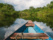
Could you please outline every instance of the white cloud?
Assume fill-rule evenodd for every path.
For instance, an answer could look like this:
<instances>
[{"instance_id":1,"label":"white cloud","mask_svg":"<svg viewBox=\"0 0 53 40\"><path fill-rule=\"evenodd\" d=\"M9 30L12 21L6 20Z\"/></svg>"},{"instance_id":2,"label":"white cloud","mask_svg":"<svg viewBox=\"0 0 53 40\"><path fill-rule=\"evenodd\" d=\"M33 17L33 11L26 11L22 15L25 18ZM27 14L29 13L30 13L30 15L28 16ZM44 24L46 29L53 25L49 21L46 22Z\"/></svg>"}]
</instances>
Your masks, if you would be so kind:
<instances>
[{"instance_id":1,"label":"white cloud","mask_svg":"<svg viewBox=\"0 0 53 40\"><path fill-rule=\"evenodd\" d=\"M48 36L52 37L50 38L53 38L53 32L51 28L49 27L51 26L47 26L46 23L34 21L34 25L35 23L39 28L43 30L45 34L46 33ZM48 40L49 40L49 39L48 38ZM51 39L52 40L53 40L53 39Z\"/></svg>"},{"instance_id":2,"label":"white cloud","mask_svg":"<svg viewBox=\"0 0 53 40\"><path fill-rule=\"evenodd\" d=\"M44 6L49 3L51 3L49 2L53 0L0 0L0 2L11 4L14 6L15 10L22 10L27 9L31 6L34 6L36 9L36 7L40 7ZM15 5L16 5L16 6L15 7Z\"/></svg>"},{"instance_id":3,"label":"white cloud","mask_svg":"<svg viewBox=\"0 0 53 40\"><path fill-rule=\"evenodd\" d=\"M14 23L14 24L7 28L7 30L4 36L5 36L5 38L12 34L14 32L21 27L23 26L21 25L23 25L29 20L20 19L16 19Z\"/></svg>"}]
</instances>

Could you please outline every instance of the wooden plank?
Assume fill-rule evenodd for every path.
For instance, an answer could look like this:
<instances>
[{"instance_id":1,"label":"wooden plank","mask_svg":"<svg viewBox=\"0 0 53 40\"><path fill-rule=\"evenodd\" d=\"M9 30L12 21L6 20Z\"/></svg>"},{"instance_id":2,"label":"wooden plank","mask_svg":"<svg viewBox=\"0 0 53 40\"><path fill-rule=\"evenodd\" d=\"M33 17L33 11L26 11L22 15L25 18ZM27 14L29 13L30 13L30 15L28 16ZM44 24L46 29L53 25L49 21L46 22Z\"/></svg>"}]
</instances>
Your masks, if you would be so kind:
<instances>
[{"instance_id":1,"label":"wooden plank","mask_svg":"<svg viewBox=\"0 0 53 40\"><path fill-rule=\"evenodd\" d=\"M34 26L34 24L32 23L28 23L25 25L29 27L30 26Z\"/></svg>"},{"instance_id":2,"label":"wooden plank","mask_svg":"<svg viewBox=\"0 0 53 40\"><path fill-rule=\"evenodd\" d=\"M25 36L22 38L27 39L48 39L49 38L46 34L42 33L24 33L23 35Z\"/></svg>"},{"instance_id":3,"label":"wooden plank","mask_svg":"<svg viewBox=\"0 0 53 40\"><path fill-rule=\"evenodd\" d=\"M34 26L34 23L30 20L29 20L26 25L26 26L30 27L28 26Z\"/></svg>"},{"instance_id":4,"label":"wooden plank","mask_svg":"<svg viewBox=\"0 0 53 40\"><path fill-rule=\"evenodd\" d=\"M20 35L18 36L17 37L17 39L21 39L21 38L26 39L48 39L49 38L46 34L42 33L23 33L23 36L22 33L15 33L9 38L14 39L16 39L16 34L17 35Z\"/></svg>"},{"instance_id":5,"label":"wooden plank","mask_svg":"<svg viewBox=\"0 0 53 40\"><path fill-rule=\"evenodd\" d=\"M22 34L20 33L14 33L10 38L12 39L16 39L16 35L18 40L19 39L23 38L22 37Z\"/></svg>"}]
</instances>

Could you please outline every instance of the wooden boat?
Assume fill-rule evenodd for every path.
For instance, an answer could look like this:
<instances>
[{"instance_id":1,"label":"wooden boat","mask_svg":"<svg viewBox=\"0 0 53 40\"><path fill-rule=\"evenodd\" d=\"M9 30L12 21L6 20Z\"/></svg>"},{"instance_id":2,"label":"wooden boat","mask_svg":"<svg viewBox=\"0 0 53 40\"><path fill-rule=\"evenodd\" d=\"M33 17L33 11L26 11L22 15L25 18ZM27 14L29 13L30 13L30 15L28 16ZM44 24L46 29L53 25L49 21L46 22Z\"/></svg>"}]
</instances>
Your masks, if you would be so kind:
<instances>
[{"instance_id":1,"label":"wooden boat","mask_svg":"<svg viewBox=\"0 0 53 40\"><path fill-rule=\"evenodd\" d=\"M23 26L16 30L16 31L6 38L3 40L12 40L17 39L15 40L21 39L19 40L23 39L27 40L26 39L28 40L29 39L48 39L49 37L43 32L44 33L40 33L36 32L35 34L34 29L33 31L30 29L31 32L34 32L34 33L25 32L29 29L26 28L31 27L33 28L35 26L36 27L32 21L31 20L29 21L23 25ZM41 29L41 31L42 31L42 30Z\"/></svg>"}]
</instances>

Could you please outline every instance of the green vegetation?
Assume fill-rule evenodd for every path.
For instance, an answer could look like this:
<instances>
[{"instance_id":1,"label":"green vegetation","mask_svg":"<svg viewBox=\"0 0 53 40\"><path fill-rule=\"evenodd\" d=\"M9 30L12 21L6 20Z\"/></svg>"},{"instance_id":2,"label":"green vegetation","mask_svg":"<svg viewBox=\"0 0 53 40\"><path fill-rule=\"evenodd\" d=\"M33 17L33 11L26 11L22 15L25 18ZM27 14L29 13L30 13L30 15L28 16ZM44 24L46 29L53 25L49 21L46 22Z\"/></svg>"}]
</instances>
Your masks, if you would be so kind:
<instances>
[{"instance_id":1,"label":"green vegetation","mask_svg":"<svg viewBox=\"0 0 53 40\"><path fill-rule=\"evenodd\" d=\"M22 11L15 11L13 6L8 4L4 4L0 3L0 25L2 26L6 26L7 24L7 26L12 24L16 18L23 18L23 19L35 21L35 20L41 22L47 23L47 25L49 25L52 29L53 25L53 1L49 4L47 4L47 6L35 8L33 7L28 8L30 9L26 9Z\"/></svg>"},{"instance_id":2,"label":"green vegetation","mask_svg":"<svg viewBox=\"0 0 53 40\"><path fill-rule=\"evenodd\" d=\"M19 12L14 10L14 7L12 5L0 3L0 26L7 26L11 25L14 21L15 19L19 17Z\"/></svg>"}]
</instances>

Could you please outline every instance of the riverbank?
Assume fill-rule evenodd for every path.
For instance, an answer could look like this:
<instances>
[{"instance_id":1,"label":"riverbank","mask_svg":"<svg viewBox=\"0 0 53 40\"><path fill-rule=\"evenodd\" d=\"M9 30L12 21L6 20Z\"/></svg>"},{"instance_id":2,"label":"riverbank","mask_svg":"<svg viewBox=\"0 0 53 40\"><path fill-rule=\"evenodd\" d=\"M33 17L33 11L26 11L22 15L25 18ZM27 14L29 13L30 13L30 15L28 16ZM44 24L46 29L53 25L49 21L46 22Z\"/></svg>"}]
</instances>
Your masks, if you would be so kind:
<instances>
[{"instance_id":1,"label":"riverbank","mask_svg":"<svg viewBox=\"0 0 53 40\"><path fill-rule=\"evenodd\" d=\"M22 18L28 20L36 21L40 22L44 22L45 23L52 28L53 28L53 2L52 0L50 4L47 4L47 6L35 8L33 7L29 7L31 8L20 11L15 11L14 7L12 5L8 4L6 4L0 3L0 27L5 26L5 27L8 26L12 25L16 19L17 18Z\"/></svg>"}]
</instances>

